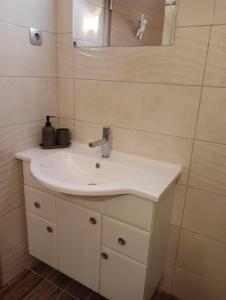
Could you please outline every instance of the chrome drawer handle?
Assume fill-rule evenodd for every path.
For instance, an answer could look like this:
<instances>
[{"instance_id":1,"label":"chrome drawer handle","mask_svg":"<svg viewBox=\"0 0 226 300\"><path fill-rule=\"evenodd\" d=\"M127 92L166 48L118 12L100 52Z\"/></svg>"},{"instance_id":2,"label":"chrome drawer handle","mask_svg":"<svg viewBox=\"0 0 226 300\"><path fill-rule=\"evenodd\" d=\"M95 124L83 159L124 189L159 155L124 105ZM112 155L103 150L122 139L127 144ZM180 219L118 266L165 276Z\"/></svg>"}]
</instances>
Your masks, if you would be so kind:
<instances>
[{"instance_id":1,"label":"chrome drawer handle","mask_svg":"<svg viewBox=\"0 0 226 300\"><path fill-rule=\"evenodd\" d=\"M47 226L47 231L50 233L54 232L53 231L53 229L49 226Z\"/></svg>"},{"instance_id":2,"label":"chrome drawer handle","mask_svg":"<svg viewBox=\"0 0 226 300\"><path fill-rule=\"evenodd\" d=\"M107 256L109 255L105 253L101 253L102 258L106 260L107 260L109 256Z\"/></svg>"},{"instance_id":3,"label":"chrome drawer handle","mask_svg":"<svg viewBox=\"0 0 226 300\"><path fill-rule=\"evenodd\" d=\"M40 209L39 208L41 207L40 203L36 202L34 202L35 209L36 208Z\"/></svg>"},{"instance_id":4,"label":"chrome drawer handle","mask_svg":"<svg viewBox=\"0 0 226 300\"><path fill-rule=\"evenodd\" d=\"M121 238L118 238L118 241L119 245L123 246L127 244L126 243L125 239Z\"/></svg>"},{"instance_id":5,"label":"chrome drawer handle","mask_svg":"<svg viewBox=\"0 0 226 300\"><path fill-rule=\"evenodd\" d=\"M90 223L93 225L96 225L97 224L97 220L95 218L91 217L90 219Z\"/></svg>"}]
</instances>

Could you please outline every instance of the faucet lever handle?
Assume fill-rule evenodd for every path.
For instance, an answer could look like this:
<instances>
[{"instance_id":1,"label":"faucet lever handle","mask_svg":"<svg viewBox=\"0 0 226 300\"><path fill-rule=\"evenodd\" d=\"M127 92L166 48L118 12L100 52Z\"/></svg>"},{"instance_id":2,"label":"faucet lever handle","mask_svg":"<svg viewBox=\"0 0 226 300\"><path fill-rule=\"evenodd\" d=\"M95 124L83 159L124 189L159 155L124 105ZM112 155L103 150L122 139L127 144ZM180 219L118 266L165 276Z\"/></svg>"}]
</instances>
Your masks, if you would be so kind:
<instances>
[{"instance_id":1,"label":"faucet lever handle","mask_svg":"<svg viewBox=\"0 0 226 300\"><path fill-rule=\"evenodd\" d=\"M110 132L110 128L108 127L103 127L103 137L104 139L109 140Z\"/></svg>"}]
</instances>

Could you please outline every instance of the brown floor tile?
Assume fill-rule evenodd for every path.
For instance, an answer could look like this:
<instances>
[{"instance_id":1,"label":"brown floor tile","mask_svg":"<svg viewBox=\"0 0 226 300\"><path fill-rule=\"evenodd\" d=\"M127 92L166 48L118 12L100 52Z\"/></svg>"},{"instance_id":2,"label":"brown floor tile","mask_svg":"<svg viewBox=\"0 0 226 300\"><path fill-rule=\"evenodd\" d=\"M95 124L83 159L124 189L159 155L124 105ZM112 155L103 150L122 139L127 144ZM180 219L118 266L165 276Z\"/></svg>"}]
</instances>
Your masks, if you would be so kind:
<instances>
[{"instance_id":1,"label":"brown floor tile","mask_svg":"<svg viewBox=\"0 0 226 300\"><path fill-rule=\"evenodd\" d=\"M65 289L72 281L72 279L60 272L56 270L54 272L49 275L46 279L49 281L50 281L62 289Z\"/></svg>"},{"instance_id":2,"label":"brown floor tile","mask_svg":"<svg viewBox=\"0 0 226 300\"><path fill-rule=\"evenodd\" d=\"M41 276L45 278L51 274L52 272L53 274L54 269L46 264L38 260L36 260L32 265L30 268L30 269Z\"/></svg>"},{"instance_id":3,"label":"brown floor tile","mask_svg":"<svg viewBox=\"0 0 226 300\"><path fill-rule=\"evenodd\" d=\"M180 300L174 296L167 293L161 290L156 290L156 291L151 300Z\"/></svg>"},{"instance_id":4,"label":"brown floor tile","mask_svg":"<svg viewBox=\"0 0 226 300\"><path fill-rule=\"evenodd\" d=\"M28 270L26 270L21 273L21 275L15 282L0 293L0 300L18 300L22 299L26 296L36 287L43 281L43 279L39 277L39 276Z\"/></svg>"},{"instance_id":5,"label":"brown floor tile","mask_svg":"<svg viewBox=\"0 0 226 300\"><path fill-rule=\"evenodd\" d=\"M108 300L108 299L104 297L99 294L95 293L94 293L87 299L90 300Z\"/></svg>"},{"instance_id":6,"label":"brown floor tile","mask_svg":"<svg viewBox=\"0 0 226 300\"><path fill-rule=\"evenodd\" d=\"M74 300L77 299L68 294L64 292L59 296L60 297L56 299L59 300Z\"/></svg>"},{"instance_id":7,"label":"brown floor tile","mask_svg":"<svg viewBox=\"0 0 226 300\"><path fill-rule=\"evenodd\" d=\"M80 300L84 300L93 292L90 289L79 283L73 280L71 284L66 288L66 291L73 296Z\"/></svg>"},{"instance_id":8,"label":"brown floor tile","mask_svg":"<svg viewBox=\"0 0 226 300\"><path fill-rule=\"evenodd\" d=\"M56 286L46 281L42 281L44 282L30 293L28 297L26 297L26 300L53 300L57 298L62 292L63 291Z\"/></svg>"}]
</instances>

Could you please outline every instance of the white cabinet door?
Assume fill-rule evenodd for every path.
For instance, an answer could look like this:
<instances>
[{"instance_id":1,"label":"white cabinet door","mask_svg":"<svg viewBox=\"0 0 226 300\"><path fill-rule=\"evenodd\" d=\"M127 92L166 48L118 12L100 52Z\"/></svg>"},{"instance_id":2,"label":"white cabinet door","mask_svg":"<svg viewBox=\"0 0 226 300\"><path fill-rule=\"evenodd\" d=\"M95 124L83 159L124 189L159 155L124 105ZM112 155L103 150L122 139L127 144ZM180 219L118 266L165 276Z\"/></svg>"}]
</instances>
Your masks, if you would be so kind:
<instances>
[{"instance_id":1,"label":"white cabinet door","mask_svg":"<svg viewBox=\"0 0 226 300\"><path fill-rule=\"evenodd\" d=\"M101 224L101 215L92 211L82 208L78 206L59 199L57 199L57 215L58 237L58 254L59 270L81 283L96 291L99 291L99 277L100 255Z\"/></svg>"},{"instance_id":2,"label":"white cabinet door","mask_svg":"<svg viewBox=\"0 0 226 300\"><path fill-rule=\"evenodd\" d=\"M141 300L143 299L145 280L146 268L145 266L115 252L105 247L101 247L101 259L100 292L103 296L109 299L114 300Z\"/></svg>"},{"instance_id":3,"label":"white cabinet door","mask_svg":"<svg viewBox=\"0 0 226 300\"><path fill-rule=\"evenodd\" d=\"M57 258L56 235L56 225L39 217L29 213L27 213L27 223L28 239L29 253L33 256L37 258L51 266L57 269Z\"/></svg>"}]
</instances>

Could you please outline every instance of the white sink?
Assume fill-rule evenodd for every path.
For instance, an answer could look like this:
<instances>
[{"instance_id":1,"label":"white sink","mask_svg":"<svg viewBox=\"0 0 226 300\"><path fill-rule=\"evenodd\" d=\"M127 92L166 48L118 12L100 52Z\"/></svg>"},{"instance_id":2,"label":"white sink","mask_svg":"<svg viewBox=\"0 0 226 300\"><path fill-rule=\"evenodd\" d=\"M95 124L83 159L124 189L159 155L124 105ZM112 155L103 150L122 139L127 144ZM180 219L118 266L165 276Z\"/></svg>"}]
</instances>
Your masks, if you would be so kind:
<instances>
[{"instance_id":1,"label":"white sink","mask_svg":"<svg viewBox=\"0 0 226 300\"><path fill-rule=\"evenodd\" d=\"M176 181L180 174L181 170L181 166L165 162L151 160L114 151L112 151L110 158L101 158L97 151L93 151L84 145L74 144L73 147L67 150L50 150L32 149L17 154L15 157L31 161L30 168L32 174L37 180L50 189L62 193L73 195L95 196L108 195L131 194L137 195L146 198L157 201L164 192Z\"/></svg>"}]
</instances>

